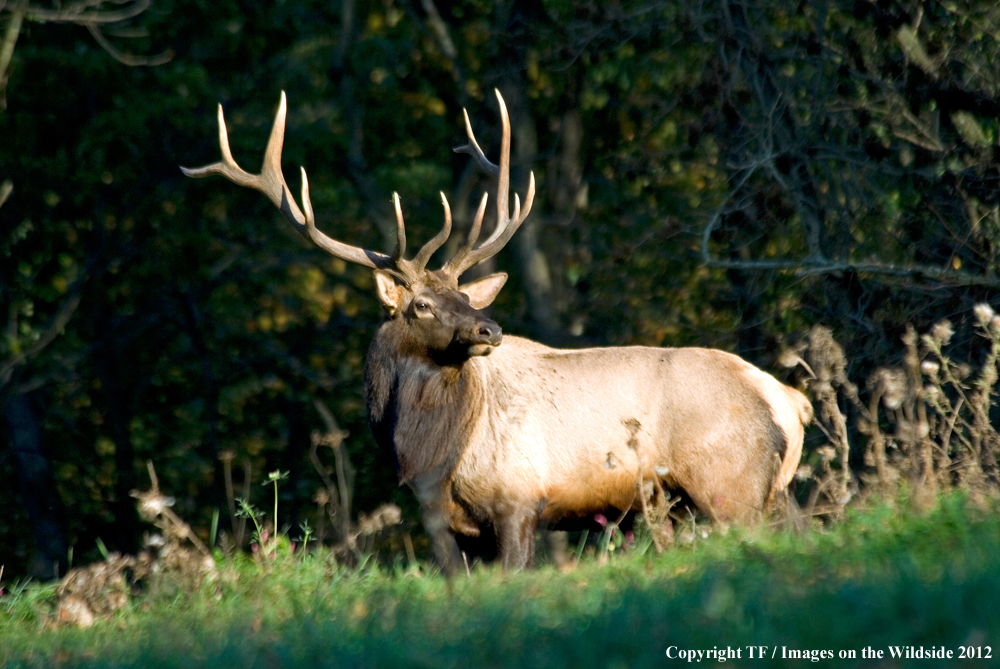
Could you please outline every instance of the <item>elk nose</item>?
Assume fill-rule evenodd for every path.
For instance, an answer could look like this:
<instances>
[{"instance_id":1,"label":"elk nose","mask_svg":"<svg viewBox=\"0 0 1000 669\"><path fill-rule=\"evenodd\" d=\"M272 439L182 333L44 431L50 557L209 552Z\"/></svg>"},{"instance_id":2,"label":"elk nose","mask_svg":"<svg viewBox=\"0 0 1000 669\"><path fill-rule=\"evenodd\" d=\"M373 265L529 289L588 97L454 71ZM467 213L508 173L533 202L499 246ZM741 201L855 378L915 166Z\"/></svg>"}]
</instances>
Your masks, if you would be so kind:
<instances>
[{"instance_id":1,"label":"elk nose","mask_svg":"<svg viewBox=\"0 0 1000 669\"><path fill-rule=\"evenodd\" d=\"M475 331L477 339L482 342L487 343L492 346L500 345L502 332L500 326L494 322L490 321L488 322L482 322L478 324Z\"/></svg>"}]
</instances>

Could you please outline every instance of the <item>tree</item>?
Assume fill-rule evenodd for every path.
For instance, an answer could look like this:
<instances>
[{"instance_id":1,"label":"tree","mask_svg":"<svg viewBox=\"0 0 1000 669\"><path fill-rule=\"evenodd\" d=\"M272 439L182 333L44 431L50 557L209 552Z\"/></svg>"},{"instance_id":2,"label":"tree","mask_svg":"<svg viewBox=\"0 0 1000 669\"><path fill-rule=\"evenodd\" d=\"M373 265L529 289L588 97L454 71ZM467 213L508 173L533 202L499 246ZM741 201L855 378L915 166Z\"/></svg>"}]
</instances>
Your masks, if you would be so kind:
<instances>
[{"instance_id":1,"label":"tree","mask_svg":"<svg viewBox=\"0 0 1000 669\"><path fill-rule=\"evenodd\" d=\"M52 263L35 248L33 253L20 254L30 237L38 235L31 220L25 219L3 240L2 253L7 258L15 258L0 275L0 308L3 339L0 343L0 412L4 419L22 498L34 533L36 550L31 572L38 577L56 576L66 559L67 547L59 497L53 485L51 469L43 451L42 425L30 394L66 371L66 360L38 360L64 330L79 306L86 277L100 261L97 254L88 254L83 264L67 253L57 255L59 268L49 285L38 286L40 279L52 271ZM0 16L9 16L0 47L0 109L6 109L6 90L15 46L25 21L67 23L86 27L97 42L118 61L130 65L154 65L169 61L169 53L153 58L140 58L121 53L104 36L102 26L117 27L147 11L150 1L140 0L122 8L109 9L103 0L86 0L50 9L22 1L0 3ZM14 192L13 182L7 179L0 187L0 208ZM50 190L46 196L53 207L58 203L59 196Z\"/></svg>"}]
</instances>

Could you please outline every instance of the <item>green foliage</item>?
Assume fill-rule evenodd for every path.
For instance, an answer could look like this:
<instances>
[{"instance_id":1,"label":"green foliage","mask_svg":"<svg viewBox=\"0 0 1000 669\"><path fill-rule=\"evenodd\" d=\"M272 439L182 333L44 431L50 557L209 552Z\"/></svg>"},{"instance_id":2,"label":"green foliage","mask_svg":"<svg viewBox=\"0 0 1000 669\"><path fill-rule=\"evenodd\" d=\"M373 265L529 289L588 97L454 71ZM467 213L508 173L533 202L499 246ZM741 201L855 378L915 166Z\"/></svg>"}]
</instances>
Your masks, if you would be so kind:
<instances>
[{"instance_id":1,"label":"green foliage","mask_svg":"<svg viewBox=\"0 0 1000 669\"><path fill-rule=\"evenodd\" d=\"M547 566L530 573L506 574L483 567L449 582L414 565L349 569L337 566L325 552L267 563L239 559L222 567L218 581L190 594L143 594L108 621L101 621L87 631L48 627L50 589L34 586L5 599L9 615L0 619L2 666L192 666L334 666L362 664L369 666L658 666L667 647L698 648L757 645L858 651L858 657L837 666L863 666L859 651L866 646L885 649L889 645L989 645L1000 625L994 602L1000 591L997 575L1000 529L995 506L978 509L961 496L945 497L926 514L913 514L905 497L851 511L841 523L797 533L762 529L711 536L656 556L632 550L602 566L587 558L568 574Z\"/></svg>"},{"instance_id":2,"label":"green foliage","mask_svg":"<svg viewBox=\"0 0 1000 669\"><path fill-rule=\"evenodd\" d=\"M0 179L15 187L0 209L0 410L14 394L30 394L77 563L99 558L98 536L111 552L135 550L141 533L128 493L144 483L144 462L151 459L186 519L205 537L227 499L220 456L227 454L250 482L273 470L290 472L280 498L288 528L314 517L313 496L322 483L307 455L318 418L312 399L322 398L348 432L356 508L365 511L392 499L415 519L413 496L397 488L391 455L377 451L368 435L361 386L365 352L380 315L369 271L332 260L297 237L263 197L220 180L186 180L177 169L217 160L216 104L225 109L234 157L251 171L259 164L280 90L290 105L282 160L293 192L298 190L297 165L307 167L320 228L349 243L385 251L393 224L389 195L401 192L411 247L435 234L441 223L439 189L453 201L457 246L484 183L451 148L463 142L460 107L468 107L487 153L495 155L494 86L506 94L515 128L514 183L519 191L533 168L540 190L529 222L495 262L513 276L493 310L505 330L571 346L632 344L719 346L769 367L784 346L821 322L846 346L857 379L898 358L898 338L912 321L920 332L947 315L961 334L951 356L976 362L985 350L968 327L972 304L995 299L992 287L910 273L812 272L809 263L879 261L996 277L999 228L995 150L998 134L997 7L966 2L916 8L896 2L785 3L757 0L706 6L681 2L439 2L440 24L418 2L254 3L160 0L127 26L137 53L174 52L172 61L156 67L127 67L113 60L81 27L27 22L17 43L0 123ZM0 561L10 573L28 574L35 548L28 513L12 484L0 488ZM706 263L701 242L712 258L727 263L792 259L806 269L777 270ZM0 479L15 482L20 474L5 431L0 440ZM544 281L529 273L541 258Z\"/></svg>"}]
</instances>

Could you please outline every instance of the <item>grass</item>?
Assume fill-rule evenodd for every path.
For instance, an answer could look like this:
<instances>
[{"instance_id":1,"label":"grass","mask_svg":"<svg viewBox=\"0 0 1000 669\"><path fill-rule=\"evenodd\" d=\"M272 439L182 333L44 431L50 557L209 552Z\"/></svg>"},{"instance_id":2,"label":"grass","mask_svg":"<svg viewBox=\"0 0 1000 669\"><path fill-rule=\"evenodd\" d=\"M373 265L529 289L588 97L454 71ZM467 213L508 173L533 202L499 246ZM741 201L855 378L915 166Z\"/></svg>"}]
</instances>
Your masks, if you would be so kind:
<instances>
[{"instance_id":1,"label":"grass","mask_svg":"<svg viewBox=\"0 0 1000 669\"><path fill-rule=\"evenodd\" d=\"M52 624L53 588L33 585L0 600L0 667L341 667L652 667L681 663L664 656L669 646L686 649L740 648L744 664L750 645L790 649L832 651L836 667L863 666L862 650L869 646L889 656L889 646L945 647L958 653L958 645L986 647L1000 638L1000 521L996 507L976 509L961 495L949 495L926 513L911 512L905 499L854 510L829 529L795 533L754 530L712 536L658 556L642 548L614 557L604 566L586 557L571 574L544 567L529 573L505 574L489 567L449 582L403 563L350 570L337 566L325 553L287 557L266 565L244 559L220 566L220 580L193 593L163 587L141 593L113 617L84 630ZM839 651L855 651L855 659L837 659ZM924 667L937 661L911 660Z\"/></svg>"}]
</instances>

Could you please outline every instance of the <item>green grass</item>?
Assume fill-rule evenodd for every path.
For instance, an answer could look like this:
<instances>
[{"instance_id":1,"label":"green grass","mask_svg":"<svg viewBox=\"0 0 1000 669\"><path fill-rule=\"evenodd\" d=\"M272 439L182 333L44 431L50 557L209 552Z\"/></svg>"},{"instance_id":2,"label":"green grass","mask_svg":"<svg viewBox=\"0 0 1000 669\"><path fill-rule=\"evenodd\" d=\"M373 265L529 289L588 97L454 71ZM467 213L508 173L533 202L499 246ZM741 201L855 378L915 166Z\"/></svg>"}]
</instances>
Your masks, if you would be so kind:
<instances>
[{"instance_id":1,"label":"green grass","mask_svg":"<svg viewBox=\"0 0 1000 669\"><path fill-rule=\"evenodd\" d=\"M928 513L915 514L902 502L853 511L830 529L795 534L762 530L709 537L660 555L634 550L603 565L587 559L571 574L544 567L529 573L506 574L489 568L449 582L401 566L350 571L336 566L324 555L285 558L268 567L247 561L223 568L221 581L195 594L146 592L113 618L86 630L54 627L50 621L51 588L35 587L0 600L0 665L14 667L311 667L656 667L687 664L664 656L669 645L684 649L742 648L743 665L786 664L790 661L747 661L745 646L783 646L800 650L856 651L857 659L820 660L840 667L865 665L860 652L868 645L889 655L888 646L944 646L957 652L958 645L995 646L994 657L1000 656L1000 521L995 508L975 510L960 496L950 496ZM939 666L936 661L912 660L921 666Z\"/></svg>"}]
</instances>

